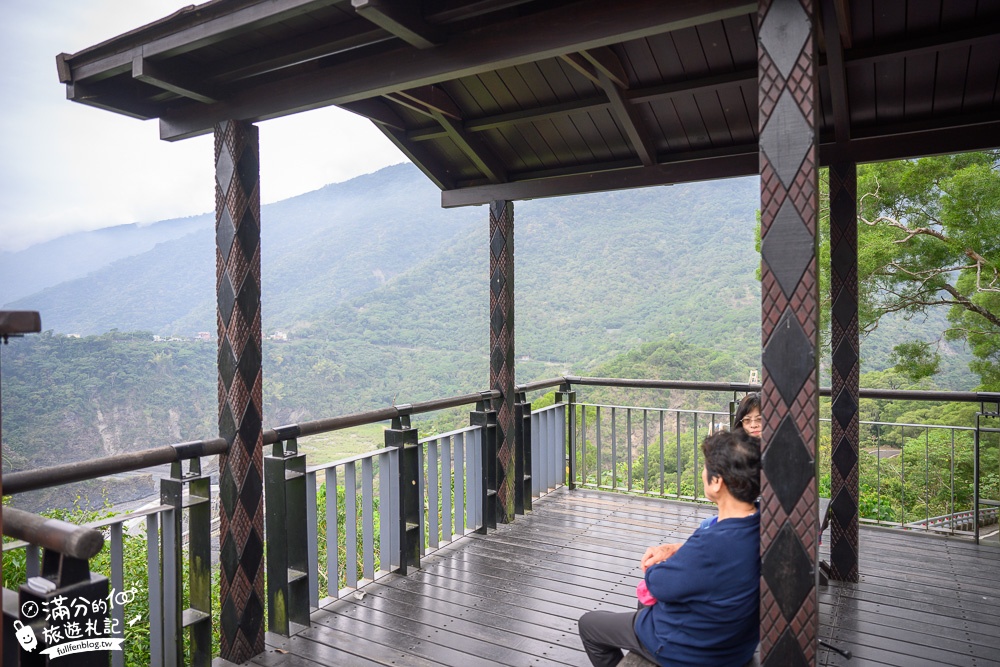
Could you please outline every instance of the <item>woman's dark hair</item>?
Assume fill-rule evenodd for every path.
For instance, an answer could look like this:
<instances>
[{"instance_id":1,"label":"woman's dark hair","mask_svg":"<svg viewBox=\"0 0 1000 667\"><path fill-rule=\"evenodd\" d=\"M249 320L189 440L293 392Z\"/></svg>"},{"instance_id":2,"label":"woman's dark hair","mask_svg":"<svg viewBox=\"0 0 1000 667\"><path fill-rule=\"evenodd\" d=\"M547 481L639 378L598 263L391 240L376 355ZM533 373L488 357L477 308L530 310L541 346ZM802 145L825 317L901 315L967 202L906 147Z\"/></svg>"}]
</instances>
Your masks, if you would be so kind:
<instances>
[{"instance_id":1,"label":"woman's dark hair","mask_svg":"<svg viewBox=\"0 0 1000 667\"><path fill-rule=\"evenodd\" d=\"M732 426L734 430L738 428L743 428L742 421L745 416L754 409L761 410L760 394L756 392L752 392L747 394L740 402L734 414Z\"/></svg>"},{"instance_id":2,"label":"woman's dark hair","mask_svg":"<svg viewBox=\"0 0 1000 667\"><path fill-rule=\"evenodd\" d=\"M721 477L732 496L738 500L750 503L754 502L760 495L760 440L745 433L742 429L731 431L722 431L706 438L702 444L705 468L709 479Z\"/></svg>"}]
</instances>

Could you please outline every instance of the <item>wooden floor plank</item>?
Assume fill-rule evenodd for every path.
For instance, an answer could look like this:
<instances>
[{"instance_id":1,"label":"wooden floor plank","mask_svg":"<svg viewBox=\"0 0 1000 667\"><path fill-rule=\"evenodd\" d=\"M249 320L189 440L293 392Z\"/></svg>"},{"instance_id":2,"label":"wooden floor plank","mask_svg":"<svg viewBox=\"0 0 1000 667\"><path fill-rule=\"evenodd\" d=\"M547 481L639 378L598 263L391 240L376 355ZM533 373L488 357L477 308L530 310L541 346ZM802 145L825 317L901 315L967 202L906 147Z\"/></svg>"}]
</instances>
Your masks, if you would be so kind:
<instances>
[{"instance_id":1,"label":"wooden floor plank","mask_svg":"<svg viewBox=\"0 0 1000 667\"><path fill-rule=\"evenodd\" d=\"M627 611L635 609L635 586L641 578L638 562L647 545L685 541L704 519L715 515L714 506L586 489L559 489L534 502L533 510L484 535L472 533L424 557L421 569L404 576L391 574L366 587L364 597L343 599L313 613L313 626L288 640L269 636L268 652L253 660L259 667L313 667L317 664L440 666L588 665L576 630L579 616L592 609ZM1000 601L994 574L1000 570L1000 548L971 544L968 540L881 528L861 527L861 581L855 585L833 582L819 590L819 637L855 654L851 662L823 647L818 653L819 666L869 667L950 665L967 666L1000 665ZM829 560L830 537L825 533L820 556Z\"/></svg>"}]
</instances>

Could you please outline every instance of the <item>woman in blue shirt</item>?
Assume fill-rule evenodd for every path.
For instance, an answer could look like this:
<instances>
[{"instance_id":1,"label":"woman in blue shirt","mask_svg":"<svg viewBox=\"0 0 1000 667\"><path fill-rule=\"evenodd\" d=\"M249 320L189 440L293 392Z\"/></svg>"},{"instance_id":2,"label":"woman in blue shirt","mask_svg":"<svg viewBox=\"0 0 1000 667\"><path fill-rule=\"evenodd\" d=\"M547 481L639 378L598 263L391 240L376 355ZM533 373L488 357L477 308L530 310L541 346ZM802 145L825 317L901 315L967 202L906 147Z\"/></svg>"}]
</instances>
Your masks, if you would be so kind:
<instances>
[{"instance_id":1,"label":"woman in blue shirt","mask_svg":"<svg viewBox=\"0 0 1000 667\"><path fill-rule=\"evenodd\" d=\"M646 586L657 603L635 613L590 612L580 617L579 628L581 639L594 666L613 667L623 658L622 649L638 652L661 666L741 667L752 659L759 637L759 515L755 504L760 488L760 442L741 430L720 432L707 438L702 444L705 466L702 473L706 496L719 506L718 521L695 532L683 545L667 544L648 548L641 560Z\"/></svg>"}]
</instances>

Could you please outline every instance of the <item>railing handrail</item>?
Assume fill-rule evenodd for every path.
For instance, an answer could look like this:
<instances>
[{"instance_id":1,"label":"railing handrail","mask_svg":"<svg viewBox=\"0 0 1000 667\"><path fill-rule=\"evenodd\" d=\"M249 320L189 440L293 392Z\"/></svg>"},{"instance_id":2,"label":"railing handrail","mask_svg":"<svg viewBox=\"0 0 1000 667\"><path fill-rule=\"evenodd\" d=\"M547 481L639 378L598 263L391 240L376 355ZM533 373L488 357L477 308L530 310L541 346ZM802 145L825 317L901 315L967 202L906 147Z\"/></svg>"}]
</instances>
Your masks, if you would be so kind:
<instances>
[{"instance_id":1,"label":"railing handrail","mask_svg":"<svg viewBox=\"0 0 1000 667\"><path fill-rule=\"evenodd\" d=\"M3 478L3 494L9 495L58 486L65 484L133 471L164 464L224 453L228 451L228 443L222 438L194 441L156 447L145 450L96 459L6 474Z\"/></svg>"},{"instance_id":2,"label":"railing handrail","mask_svg":"<svg viewBox=\"0 0 1000 667\"><path fill-rule=\"evenodd\" d=\"M101 532L92 528L78 526L61 520L44 517L8 506L3 512L3 527L5 535L81 560L89 560L102 550L104 542L104 538Z\"/></svg>"},{"instance_id":3,"label":"railing handrail","mask_svg":"<svg viewBox=\"0 0 1000 667\"><path fill-rule=\"evenodd\" d=\"M761 384L664 380L588 377L568 375L515 386L515 391L520 392L533 391L563 384L591 386L606 386L628 388L678 389L710 391L760 392ZM943 390L905 390L860 388L858 397L874 399L932 401L953 402L1000 402L1000 392L947 391ZM830 396L832 392L831 387L821 387L819 391L821 396Z\"/></svg>"},{"instance_id":4,"label":"railing handrail","mask_svg":"<svg viewBox=\"0 0 1000 667\"><path fill-rule=\"evenodd\" d=\"M9 495L48 488L195 458L220 454L228 452L228 444L222 437L160 446L137 452L7 474L3 479L3 494ZM394 406L336 417L282 426L263 431L263 441L266 446L284 440L386 421L402 415L418 414L500 398L500 391L490 390L445 398Z\"/></svg>"},{"instance_id":5,"label":"railing handrail","mask_svg":"<svg viewBox=\"0 0 1000 667\"><path fill-rule=\"evenodd\" d=\"M440 399L398 405L341 416L281 426L264 431L264 445L271 444L283 440L334 431L386 421L399 416L418 414L476 403L482 401L500 398L501 394L497 389Z\"/></svg>"}]
</instances>

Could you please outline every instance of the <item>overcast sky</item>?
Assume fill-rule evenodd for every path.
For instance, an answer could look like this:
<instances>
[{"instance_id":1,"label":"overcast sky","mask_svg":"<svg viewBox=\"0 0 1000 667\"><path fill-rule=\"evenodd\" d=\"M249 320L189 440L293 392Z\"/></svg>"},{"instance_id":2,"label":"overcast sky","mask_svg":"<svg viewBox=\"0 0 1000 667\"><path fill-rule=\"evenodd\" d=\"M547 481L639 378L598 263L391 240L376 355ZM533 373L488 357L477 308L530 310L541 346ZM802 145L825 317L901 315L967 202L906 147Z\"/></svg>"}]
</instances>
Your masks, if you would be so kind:
<instances>
[{"instance_id":1,"label":"overcast sky","mask_svg":"<svg viewBox=\"0 0 1000 667\"><path fill-rule=\"evenodd\" d=\"M3 98L0 121L0 250L16 250L72 232L134 222L151 222L214 210L213 147L211 135L169 144L158 139L158 122L138 120L68 101L55 69L56 53L72 53L169 14L191 2L160 0L32 0L5 2L0 29L0 88ZM260 123L262 203L273 202L406 160L404 156L368 121L338 109L325 109Z\"/></svg>"}]
</instances>

